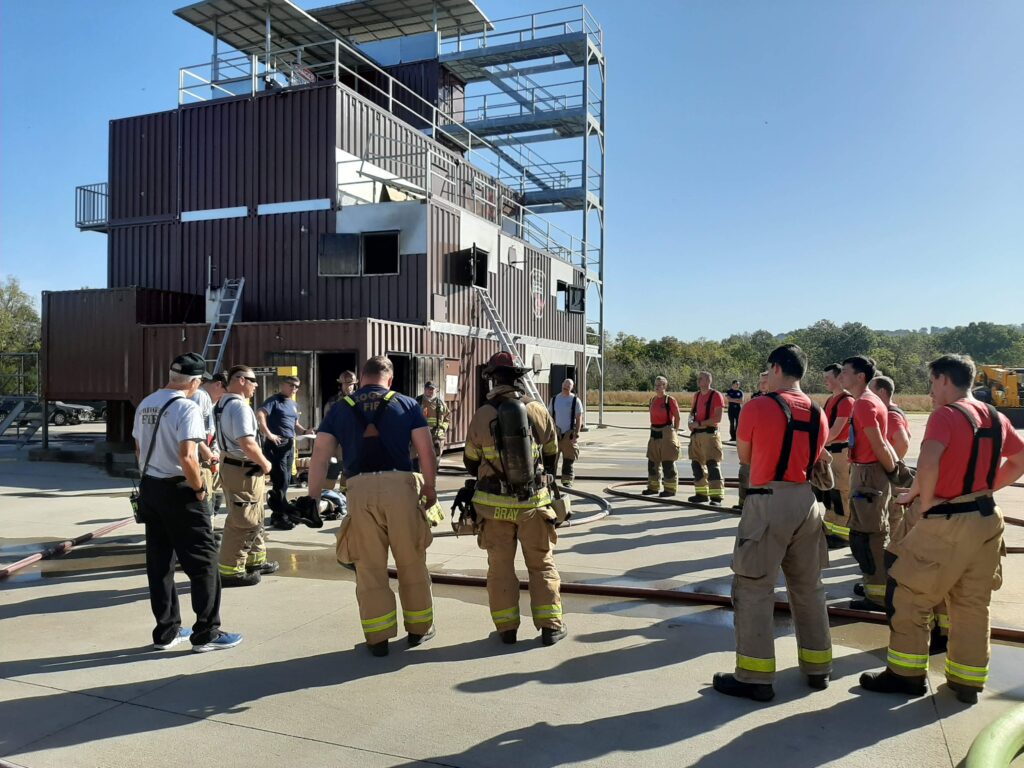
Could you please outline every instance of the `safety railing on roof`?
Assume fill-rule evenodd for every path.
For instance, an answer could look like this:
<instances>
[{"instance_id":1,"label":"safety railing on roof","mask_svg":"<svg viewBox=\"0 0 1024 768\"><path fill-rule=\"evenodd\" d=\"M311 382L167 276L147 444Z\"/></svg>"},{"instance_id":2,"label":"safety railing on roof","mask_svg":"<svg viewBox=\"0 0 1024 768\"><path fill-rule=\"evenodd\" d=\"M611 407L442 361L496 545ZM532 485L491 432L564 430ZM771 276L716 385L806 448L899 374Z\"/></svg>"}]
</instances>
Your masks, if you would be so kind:
<instances>
[{"instance_id":1,"label":"safety railing on roof","mask_svg":"<svg viewBox=\"0 0 1024 768\"><path fill-rule=\"evenodd\" d=\"M80 229L98 229L106 227L108 220L108 202L109 198L107 181L94 184L78 186L75 190L75 217L76 227Z\"/></svg>"},{"instance_id":2,"label":"safety railing on roof","mask_svg":"<svg viewBox=\"0 0 1024 768\"><path fill-rule=\"evenodd\" d=\"M494 118L531 115L582 108L584 102L582 80L570 82L529 86L516 89L514 95L503 91L480 94L464 97L464 121L469 122Z\"/></svg>"},{"instance_id":3,"label":"safety railing on roof","mask_svg":"<svg viewBox=\"0 0 1024 768\"><path fill-rule=\"evenodd\" d=\"M480 32L461 32L456 36L441 41L441 54L454 53L510 44L518 44L551 37L584 33L599 51L603 51L603 30L583 4L496 20L492 22L493 29L488 30L482 22Z\"/></svg>"}]
</instances>

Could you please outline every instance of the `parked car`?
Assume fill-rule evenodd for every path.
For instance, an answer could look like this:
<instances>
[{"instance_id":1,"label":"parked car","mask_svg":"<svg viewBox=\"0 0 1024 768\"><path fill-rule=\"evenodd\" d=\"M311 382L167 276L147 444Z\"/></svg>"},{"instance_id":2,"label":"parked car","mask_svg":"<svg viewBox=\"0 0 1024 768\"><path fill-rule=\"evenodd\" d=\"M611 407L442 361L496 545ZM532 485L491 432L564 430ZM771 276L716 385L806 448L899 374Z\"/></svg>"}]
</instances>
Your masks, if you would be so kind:
<instances>
[{"instance_id":1,"label":"parked car","mask_svg":"<svg viewBox=\"0 0 1024 768\"><path fill-rule=\"evenodd\" d=\"M55 401L48 404L49 421L56 426L62 426L68 424L77 424L94 420L95 412L91 407L82 405L66 404L60 401ZM27 410L19 420L19 425L24 426L41 416L41 404L37 403Z\"/></svg>"},{"instance_id":2,"label":"parked car","mask_svg":"<svg viewBox=\"0 0 1024 768\"><path fill-rule=\"evenodd\" d=\"M83 401L77 401L75 405L87 406L93 409L94 413L94 418L97 420L105 420L106 418L108 406L108 401L104 400L85 400Z\"/></svg>"}]
</instances>

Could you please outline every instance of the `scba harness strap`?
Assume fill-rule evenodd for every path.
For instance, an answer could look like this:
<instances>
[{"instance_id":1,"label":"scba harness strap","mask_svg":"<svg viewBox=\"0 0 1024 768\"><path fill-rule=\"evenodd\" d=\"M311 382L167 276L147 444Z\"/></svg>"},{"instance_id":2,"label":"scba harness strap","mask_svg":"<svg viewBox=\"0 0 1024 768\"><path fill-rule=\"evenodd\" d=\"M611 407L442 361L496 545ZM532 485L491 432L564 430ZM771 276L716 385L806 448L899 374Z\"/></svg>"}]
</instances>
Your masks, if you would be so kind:
<instances>
[{"instance_id":1,"label":"scba harness strap","mask_svg":"<svg viewBox=\"0 0 1024 768\"><path fill-rule=\"evenodd\" d=\"M705 413L704 418L700 421L706 421L711 419L712 413L712 404L714 400L714 396L717 392L717 390L709 389L707 400L705 402ZM700 395L699 391L694 399L691 411L691 416L696 416Z\"/></svg>"},{"instance_id":2,"label":"scba harness strap","mask_svg":"<svg viewBox=\"0 0 1024 768\"><path fill-rule=\"evenodd\" d=\"M838 417L838 406L844 399L856 400L851 394L844 392L834 400L827 412L828 426L831 428L835 423Z\"/></svg>"},{"instance_id":3,"label":"scba harness strap","mask_svg":"<svg viewBox=\"0 0 1024 768\"><path fill-rule=\"evenodd\" d=\"M953 403L946 406L962 414L969 424L972 430L972 444L971 451L963 482L962 495L972 494L975 481L981 439L992 439L992 451L986 480L989 491L993 488L1001 457L1003 441L1002 425L997 411L992 404L984 404L988 410L991 422L989 427L981 427L976 415L967 408L957 403Z\"/></svg>"},{"instance_id":4,"label":"scba harness strap","mask_svg":"<svg viewBox=\"0 0 1024 768\"><path fill-rule=\"evenodd\" d=\"M574 432L575 430L576 419L579 400L577 396L573 395L573 398L569 432ZM553 419L555 416L555 400L558 394L552 396L550 406Z\"/></svg>"},{"instance_id":5,"label":"scba harness strap","mask_svg":"<svg viewBox=\"0 0 1024 768\"><path fill-rule=\"evenodd\" d=\"M396 465L387 448L380 440L379 422L396 394L396 391L389 391L380 397L372 419L369 419L350 396L345 396L342 400L350 409L363 428L362 442L359 459L359 467L360 473L391 471L396 469Z\"/></svg>"},{"instance_id":6,"label":"scba harness strap","mask_svg":"<svg viewBox=\"0 0 1024 768\"><path fill-rule=\"evenodd\" d=\"M793 436L796 431L808 433L809 460L806 469L807 480L811 478L817 458L815 448L817 446L820 429L820 419L821 411L816 404L810 402L810 420L806 422L794 420L791 408L782 396L775 392L770 392L765 394L780 406L787 421L781 450L774 477L774 481L782 481L788 468L793 444Z\"/></svg>"},{"instance_id":7,"label":"scba harness strap","mask_svg":"<svg viewBox=\"0 0 1024 768\"><path fill-rule=\"evenodd\" d=\"M655 428L661 428L670 425L672 422L672 417L671 404L675 399L666 393L664 397L664 402L663 402L666 412L666 424L662 425L651 425ZM656 399L656 397L651 399L649 406L653 406Z\"/></svg>"}]
</instances>

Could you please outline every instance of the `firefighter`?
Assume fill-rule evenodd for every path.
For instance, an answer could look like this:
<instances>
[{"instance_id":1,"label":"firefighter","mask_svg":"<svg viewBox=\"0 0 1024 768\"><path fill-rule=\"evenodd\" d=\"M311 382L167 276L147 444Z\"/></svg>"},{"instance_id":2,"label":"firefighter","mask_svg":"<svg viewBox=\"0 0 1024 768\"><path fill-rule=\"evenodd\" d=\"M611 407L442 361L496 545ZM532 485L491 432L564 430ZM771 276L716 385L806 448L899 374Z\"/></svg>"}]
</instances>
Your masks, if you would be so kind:
<instances>
[{"instance_id":1,"label":"firefighter","mask_svg":"<svg viewBox=\"0 0 1024 768\"><path fill-rule=\"evenodd\" d=\"M554 424L542 402L524 400L517 382L527 370L517 366L508 351L493 354L483 372L494 383L485 403L474 415L469 426L463 458L467 471L476 477L473 505L479 521L478 545L488 553L487 589L492 620L504 644L515 644L520 623L519 584L515 569L515 552L519 541L529 575L529 587L533 624L540 630L542 643L548 647L566 637L560 595L560 578L554 563L553 546L557 539L549 489L559 454Z\"/></svg>"},{"instance_id":2,"label":"firefighter","mask_svg":"<svg viewBox=\"0 0 1024 768\"><path fill-rule=\"evenodd\" d=\"M258 425L263 437L263 453L272 466L270 475L271 489L269 496L269 505L272 512L269 526L282 530L291 530L296 526L291 517L294 510L288 499L287 493L291 478L297 434L312 434L313 430L304 426L299 420L300 413L296 399L301 383L297 376L285 376L279 380L279 392L269 397L256 411Z\"/></svg>"},{"instance_id":3,"label":"firefighter","mask_svg":"<svg viewBox=\"0 0 1024 768\"><path fill-rule=\"evenodd\" d=\"M266 493L266 478L273 468L257 444L258 425L249 400L255 395L258 385L251 367L238 365L229 370L226 392L214 410L215 426L221 457L220 474L228 510L224 525L219 557L219 570L223 587L248 586L259 584L262 576L278 571L278 562L267 562L264 529L264 500Z\"/></svg>"},{"instance_id":4,"label":"firefighter","mask_svg":"<svg viewBox=\"0 0 1024 768\"><path fill-rule=\"evenodd\" d=\"M723 458L722 442L718 433L718 425L721 421L725 404L722 394L711 388L712 374L704 370L698 377L699 392L695 395L688 422L690 440L688 452L694 479L695 494L687 499L692 503L709 503L716 506L721 505L724 499L724 485L720 464Z\"/></svg>"},{"instance_id":5,"label":"firefighter","mask_svg":"<svg viewBox=\"0 0 1024 768\"><path fill-rule=\"evenodd\" d=\"M869 389L880 399L887 410L887 417L885 438L892 447L898 461L903 461L910 447L910 438L909 423L904 412L892 400L895 388L894 380L886 376L875 376L869 383ZM896 502L896 486L891 482L891 497L887 514L890 546L894 543L902 527L903 507Z\"/></svg>"},{"instance_id":6,"label":"firefighter","mask_svg":"<svg viewBox=\"0 0 1024 768\"><path fill-rule=\"evenodd\" d=\"M896 467L896 456L886 439L887 411L883 403L867 386L876 371L875 362L871 357L853 356L843 360L840 381L845 390L856 398L851 416L849 437L850 477L850 512L849 521L851 550L864 576L864 597L851 602L850 607L859 610L884 611L886 583L886 570L884 554L888 526L887 513L891 493L889 475Z\"/></svg>"},{"instance_id":7,"label":"firefighter","mask_svg":"<svg viewBox=\"0 0 1024 768\"><path fill-rule=\"evenodd\" d=\"M450 410L442 397L437 396L436 385L431 381L426 381L424 388L424 392L415 398L422 410L430 431L436 457L440 457L449 423L448 418Z\"/></svg>"},{"instance_id":8,"label":"firefighter","mask_svg":"<svg viewBox=\"0 0 1024 768\"><path fill-rule=\"evenodd\" d=\"M676 495L678 484L678 477L675 463L679 457L680 449L678 435L680 423L680 414L677 401L667 393L668 381L665 376L657 376L654 383L656 395L649 403L649 410L651 429L647 448L648 470L648 484L642 495L658 495L662 497L670 497Z\"/></svg>"},{"instance_id":9,"label":"firefighter","mask_svg":"<svg viewBox=\"0 0 1024 768\"><path fill-rule=\"evenodd\" d=\"M736 660L734 673L717 673L712 680L715 690L728 695L768 702L774 695L773 682L776 668L773 635L774 589L780 567L785 576L797 636L799 665L812 689L827 688L833 658L822 571L827 564L820 513L810 483L820 463L828 464L828 455L824 450L827 428L823 413L799 387L808 362L800 347L788 343L775 349L768 357L770 393L744 407L739 426L737 450L741 461L750 465L750 482L737 532L732 563L734 573L732 597L735 612Z\"/></svg>"},{"instance_id":10,"label":"firefighter","mask_svg":"<svg viewBox=\"0 0 1024 768\"><path fill-rule=\"evenodd\" d=\"M550 413L554 421L557 433L559 452L562 464L561 475L562 484L566 487L571 487L574 479L574 465L579 457L578 439L584 423L584 407L579 397L573 393L574 381L568 378L561 383L561 392L553 396L550 403Z\"/></svg>"},{"instance_id":11,"label":"firefighter","mask_svg":"<svg viewBox=\"0 0 1024 768\"><path fill-rule=\"evenodd\" d=\"M730 388L725 394L727 401L730 437L730 441L735 442L737 433L738 423L739 417L743 403L744 392L740 389L741 383L736 379L732 381Z\"/></svg>"},{"instance_id":12,"label":"firefighter","mask_svg":"<svg viewBox=\"0 0 1024 768\"><path fill-rule=\"evenodd\" d=\"M328 413L319 427L310 467L309 495L318 506L327 468L339 442L344 445L348 514L338 532L336 546L338 562L355 566L356 594L363 631L369 651L376 657L389 655L389 640L397 636L398 617L395 596L389 584L388 569L389 546L399 574L399 592L408 645L417 646L435 636L430 577L426 563L426 551L432 540L431 528L442 516L436 497L434 455L430 432L417 401L391 390L394 368L387 356L371 357L362 368L359 390L343 397ZM412 472L410 443L421 460L422 474Z\"/></svg>"},{"instance_id":13,"label":"firefighter","mask_svg":"<svg viewBox=\"0 0 1024 768\"><path fill-rule=\"evenodd\" d=\"M829 428L827 448L831 455L835 487L830 491L822 493L822 501L826 510L824 520L827 544L830 549L844 548L849 543L850 485L849 441L850 424L855 398L843 388L840 378L842 367L837 363L832 363L825 368L823 372L825 386L831 393L824 406Z\"/></svg>"},{"instance_id":14,"label":"firefighter","mask_svg":"<svg viewBox=\"0 0 1024 768\"><path fill-rule=\"evenodd\" d=\"M1004 523L992 494L1024 475L1024 441L1005 417L988 404L979 402L970 394L975 374L973 359L963 355L945 355L929 363L933 407L922 442L916 476L910 489L898 498L903 505L919 499L923 517L894 548L897 557L890 572L895 585L886 670L861 674L860 683L866 690L915 696L925 694L928 665L929 627L933 606L946 595L951 623L945 672L948 685L962 703L974 704L988 677L991 592L1001 585L1000 555Z\"/></svg>"},{"instance_id":15,"label":"firefighter","mask_svg":"<svg viewBox=\"0 0 1024 768\"><path fill-rule=\"evenodd\" d=\"M342 447L339 442L335 455L336 461L329 464L324 489L333 490L337 484L340 493L345 493L347 488L346 481L343 470L344 463ZM355 391L358 383L358 378L354 372L349 369L340 374L337 380L338 392L327 401L324 410L325 418L335 404Z\"/></svg>"}]
</instances>

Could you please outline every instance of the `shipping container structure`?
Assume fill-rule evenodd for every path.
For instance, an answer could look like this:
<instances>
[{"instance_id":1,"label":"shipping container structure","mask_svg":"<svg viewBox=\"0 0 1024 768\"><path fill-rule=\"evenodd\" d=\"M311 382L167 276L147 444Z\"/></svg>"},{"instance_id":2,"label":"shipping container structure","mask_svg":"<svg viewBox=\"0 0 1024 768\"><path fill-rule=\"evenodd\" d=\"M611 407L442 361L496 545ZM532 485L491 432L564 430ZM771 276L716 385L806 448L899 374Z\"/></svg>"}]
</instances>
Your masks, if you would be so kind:
<instances>
[{"instance_id":1,"label":"shipping container structure","mask_svg":"<svg viewBox=\"0 0 1024 768\"><path fill-rule=\"evenodd\" d=\"M479 370L500 344L480 305L491 301L545 398L569 375L585 391L588 370L599 389L603 334L604 62L602 30L583 6L491 22L472 0L363 0L307 11L285 0L205 0L174 12L212 37L211 60L179 70L178 106L172 110L110 121L108 182L76 189L76 225L108 237L108 289L43 294L43 395L48 399L109 399L108 441L128 441L134 405L163 382L172 357L205 346L225 281L245 278L241 301L226 341L223 365L298 366L305 420L316 423L340 373L379 353L396 362L395 389L414 396L432 378L458 411L449 440L461 443L471 414L486 392ZM536 146L562 147L559 162L542 161ZM579 75L572 88L557 82L570 70Z\"/></svg>"}]
</instances>

